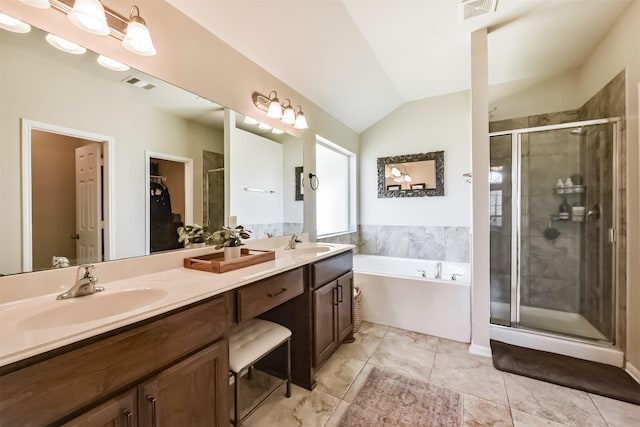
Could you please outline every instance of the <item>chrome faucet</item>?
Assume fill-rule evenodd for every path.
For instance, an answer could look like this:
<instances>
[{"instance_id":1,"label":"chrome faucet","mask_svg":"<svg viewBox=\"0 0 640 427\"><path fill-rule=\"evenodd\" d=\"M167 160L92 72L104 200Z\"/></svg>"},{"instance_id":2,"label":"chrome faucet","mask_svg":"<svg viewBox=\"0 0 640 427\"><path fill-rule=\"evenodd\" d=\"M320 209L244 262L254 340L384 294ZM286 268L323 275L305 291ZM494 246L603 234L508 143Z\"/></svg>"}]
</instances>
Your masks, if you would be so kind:
<instances>
[{"instance_id":1,"label":"chrome faucet","mask_svg":"<svg viewBox=\"0 0 640 427\"><path fill-rule=\"evenodd\" d=\"M285 250L289 250L296 249L297 242L298 243L302 243L302 242L294 232L291 237L288 244L285 248Z\"/></svg>"},{"instance_id":2,"label":"chrome faucet","mask_svg":"<svg viewBox=\"0 0 640 427\"><path fill-rule=\"evenodd\" d=\"M435 269L434 279L441 279L442 275L442 264L441 262L437 262Z\"/></svg>"},{"instance_id":3,"label":"chrome faucet","mask_svg":"<svg viewBox=\"0 0 640 427\"><path fill-rule=\"evenodd\" d=\"M451 277L451 280L456 281L458 277L462 277L463 275L464 274L457 273L453 273Z\"/></svg>"},{"instance_id":4,"label":"chrome faucet","mask_svg":"<svg viewBox=\"0 0 640 427\"><path fill-rule=\"evenodd\" d=\"M421 277L426 278L427 276L426 271L421 269L418 269L417 272L420 273Z\"/></svg>"},{"instance_id":5,"label":"chrome faucet","mask_svg":"<svg viewBox=\"0 0 640 427\"><path fill-rule=\"evenodd\" d=\"M57 296L58 300L73 298L96 293L104 290L103 286L95 286L99 279L92 274L96 267L92 264L83 264L78 267L78 274L74 285L67 291Z\"/></svg>"}]
</instances>

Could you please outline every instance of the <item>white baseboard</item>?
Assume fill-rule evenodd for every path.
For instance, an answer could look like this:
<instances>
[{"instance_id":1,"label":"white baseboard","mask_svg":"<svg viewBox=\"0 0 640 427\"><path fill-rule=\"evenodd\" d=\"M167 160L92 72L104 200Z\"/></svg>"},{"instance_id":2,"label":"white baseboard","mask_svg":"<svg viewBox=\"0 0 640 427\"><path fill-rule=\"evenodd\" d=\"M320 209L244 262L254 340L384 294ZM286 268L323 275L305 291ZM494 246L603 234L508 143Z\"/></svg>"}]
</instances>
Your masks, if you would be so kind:
<instances>
[{"instance_id":1,"label":"white baseboard","mask_svg":"<svg viewBox=\"0 0 640 427\"><path fill-rule=\"evenodd\" d=\"M637 368L633 365L627 361L625 365L625 369L628 374L637 382L640 383L640 369Z\"/></svg>"},{"instance_id":2,"label":"white baseboard","mask_svg":"<svg viewBox=\"0 0 640 427\"><path fill-rule=\"evenodd\" d=\"M470 344L468 352L471 354L482 356L485 357L492 357L492 353L491 348L487 346L483 346L475 344Z\"/></svg>"}]
</instances>

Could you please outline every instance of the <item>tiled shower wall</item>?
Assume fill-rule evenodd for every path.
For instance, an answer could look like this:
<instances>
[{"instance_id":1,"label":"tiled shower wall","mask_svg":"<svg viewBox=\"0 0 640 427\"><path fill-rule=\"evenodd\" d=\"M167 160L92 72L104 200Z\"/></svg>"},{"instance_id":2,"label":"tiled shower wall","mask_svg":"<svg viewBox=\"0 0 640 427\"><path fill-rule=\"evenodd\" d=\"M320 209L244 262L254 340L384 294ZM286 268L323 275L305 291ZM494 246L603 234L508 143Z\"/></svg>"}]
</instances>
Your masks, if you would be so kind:
<instances>
[{"instance_id":1,"label":"tiled shower wall","mask_svg":"<svg viewBox=\"0 0 640 427\"><path fill-rule=\"evenodd\" d=\"M470 262L470 228L453 226L410 226L388 225L360 225L357 232L318 240L327 243L348 243L356 245L360 254L366 254L396 257L425 259L467 263Z\"/></svg>"},{"instance_id":2,"label":"tiled shower wall","mask_svg":"<svg viewBox=\"0 0 640 427\"><path fill-rule=\"evenodd\" d=\"M578 264L579 258L588 259L589 251L594 252L595 246L581 245L581 233L585 232L580 223L569 221L553 222L553 226L562 233L554 242L544 238L542 233L549 224L549 215L557 210L562 198L554 194L553 186L557 178L577 173L585 174L585 183L606 179L606 169L596 171L600 176L588 176L584 169L587 159L578 155L577 138L567 139L563 132L550 132L538 136L535 144L529 145L528 136L523 139L523 180L531 173L528 181L523 181L522 203L524 214L521 230L523 236L529 236L529 244L521 246L522 258L521 304L581 313L605 334L609 332L607 318L611 316L610 308L613 295L595 284L582 279L583 270ZM490 123L490 132L586 120L598 118L624 117L624 72L621 72L581 108L575 111L560 112L500 121ZM503 227L491 227L491 301L509 302L511 225L503 223ZM617 333L617 342L623 342L624 332L624 312L626 243L623 236L626 225L625 210L625 135L623 126L623 138L619 143L618 170L619 191L618 212L619 229L618 254L619 264L617 292L621 303L618 310L619 327ZM503 166L505 179L503 205L505 220L511 216L510 181L510 136L491 138L491 166ZM596 141L606 146L607 142L590 133L585 139L593 145ZM588 201L568 200L573 204L581 205ZM606 153L600 151L597 155L602 158ZM587 274L592 277L597 273L592 271ZM604 271L605 278L611 275ZM592 259L598 254L591 253Z\"/></svg>"}]
</instances>

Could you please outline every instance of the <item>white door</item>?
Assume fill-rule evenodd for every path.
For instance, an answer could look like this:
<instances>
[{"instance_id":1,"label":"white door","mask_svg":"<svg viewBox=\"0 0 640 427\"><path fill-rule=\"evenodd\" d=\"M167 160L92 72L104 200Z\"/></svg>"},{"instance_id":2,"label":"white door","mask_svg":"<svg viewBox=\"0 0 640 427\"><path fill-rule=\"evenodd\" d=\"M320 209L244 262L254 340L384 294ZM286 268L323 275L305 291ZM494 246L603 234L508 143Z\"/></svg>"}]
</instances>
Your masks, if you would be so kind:
<instances>
[{"instance_id":1,"label":"white door","mask_svg":"<svg viewBox=\"0 0 640 427\"><path fill-rule=\"evenodd\" d=\"M101 143L92 143L76 149L76 159L75 163L76 173L76 236L75 234L78 263L82 264L102 261L101 203L101 176L100 172L101 154Z\"/></svg>"}]
</instances>

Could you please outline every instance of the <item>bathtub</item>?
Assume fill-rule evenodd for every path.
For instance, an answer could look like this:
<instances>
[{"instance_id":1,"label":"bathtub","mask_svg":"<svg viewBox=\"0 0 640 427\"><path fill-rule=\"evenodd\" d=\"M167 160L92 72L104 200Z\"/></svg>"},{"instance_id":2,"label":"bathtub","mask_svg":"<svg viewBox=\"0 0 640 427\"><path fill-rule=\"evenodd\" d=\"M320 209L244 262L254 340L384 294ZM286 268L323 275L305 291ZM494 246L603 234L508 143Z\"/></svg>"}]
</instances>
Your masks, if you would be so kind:
<instances>
[{"instance_id":1,"label":"bathtub","mask_svg":"<svg viewBox=\"0 0 640 427\"><path fill-rule=\"evenodd\" d=\"M463 342L470 342L470 265L462 263L441 262L441 279L435 279L437 261L367 255L354 255L354 284L362 290L362 318L367 321Z\"/></svg>"}]
</instances>

